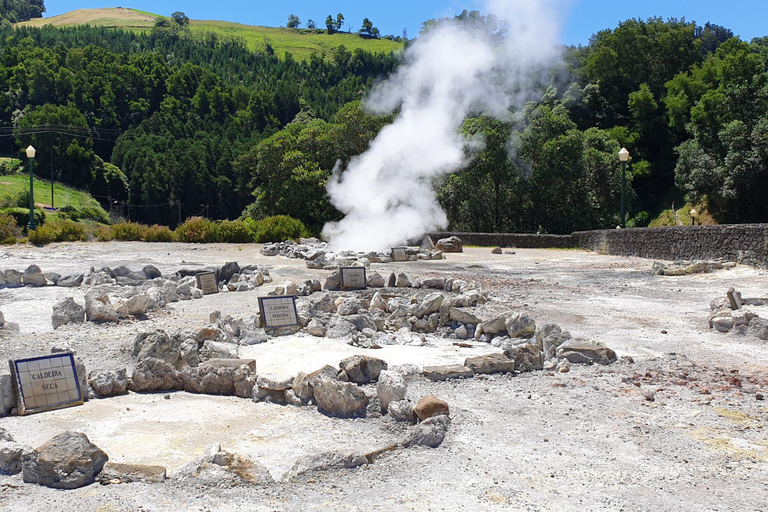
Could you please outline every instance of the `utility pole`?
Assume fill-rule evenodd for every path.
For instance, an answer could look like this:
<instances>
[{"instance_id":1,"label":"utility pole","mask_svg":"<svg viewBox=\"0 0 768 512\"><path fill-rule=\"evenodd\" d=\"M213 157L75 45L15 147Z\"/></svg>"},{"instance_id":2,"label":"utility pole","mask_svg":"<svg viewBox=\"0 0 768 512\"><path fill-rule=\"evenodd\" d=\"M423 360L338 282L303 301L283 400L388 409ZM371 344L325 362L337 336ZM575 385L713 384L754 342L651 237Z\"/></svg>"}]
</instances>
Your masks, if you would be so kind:
<instances>
[{"instance_id":1,"label":"utility pole","mask_svg":"<svg viewBox=\"0 0 768 512\"><path fill-rule=\"evenodd\" d=\"M55 207L54 202L54 167L53 162L54 148L52 140L53 129L49 127L49 138L50 154L51 152L50 159L51 183L51 207L53 208Z\"/></svg>"}]
</instances>

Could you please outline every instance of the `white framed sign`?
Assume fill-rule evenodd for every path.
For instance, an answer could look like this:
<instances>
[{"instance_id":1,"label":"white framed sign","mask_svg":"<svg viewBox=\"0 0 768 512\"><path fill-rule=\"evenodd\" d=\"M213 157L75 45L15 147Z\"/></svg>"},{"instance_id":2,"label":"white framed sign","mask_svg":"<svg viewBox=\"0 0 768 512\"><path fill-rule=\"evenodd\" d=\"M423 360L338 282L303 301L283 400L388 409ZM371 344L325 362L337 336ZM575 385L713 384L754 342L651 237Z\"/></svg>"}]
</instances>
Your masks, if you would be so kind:
<instances>
[{"instance_id":1,"label":"white framed sign","mask_svg":"<svg viewBox=\"0 0 768 512\"><path fill-rule=\"evenodd\" d=\"M366 289L367 285L366 272L364 267L340 267L341 283L341 290L349 290Z\"/></svg>"},{"instance_id":2,"label":"white framed sign","mask_svg":"<svg viewBox=\"0 0 768 512\"><path fill-rule=\"evenodd\" d=\"M215 272L204 272L196 274L197 287L203 291L203 295L218 293L219 291Z\"/></svg>"},{"instance_id":3,"label":"white framed sign","mask_svg":"<svg viewBox=\"0 0 768 512\"><path fill-rule=\"evenodd\" d=\"M407 261L406 248L404 247L392 247L391 250L391 256L393 261Z\"/></svg>"},{"instance_id":4,"label":"white framed sign","mask_svg":"<svg viewBox=\"0 0 768 512\"><path fill-rule=\"evenodd\" d=\"M295 296L279 296L275 297L259 297L259 307L263 326L267 328L276 328L292 326L296 326L299 324L295 301Z\"/></svg>"},{"instance_id":5,"label":"white framed sign","mask_svg":"<svg viewBox=\"0 0 768 512\"><path fill-rule=\"evenodd\" d=\"M74 406L83 404L83 399L78 380L74 359L71 353L63 353L54 355L9 361L13 380L14 391L17 403L18 414L22 415Z\"/></svg>"}]
</instances>

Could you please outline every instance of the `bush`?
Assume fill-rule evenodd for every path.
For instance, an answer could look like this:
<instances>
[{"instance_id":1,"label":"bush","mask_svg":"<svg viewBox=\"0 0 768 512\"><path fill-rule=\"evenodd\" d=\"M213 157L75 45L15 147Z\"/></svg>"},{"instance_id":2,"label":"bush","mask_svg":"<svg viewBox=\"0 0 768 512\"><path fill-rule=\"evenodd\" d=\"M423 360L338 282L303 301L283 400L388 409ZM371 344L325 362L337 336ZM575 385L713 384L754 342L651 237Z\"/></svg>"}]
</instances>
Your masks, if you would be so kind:
<instances>
[{"instance_id":1,"label":"bush","mask_svg":"<svg viewBox=\"0 0 768 512\"><path fill-rule=\"evenodd\" d=\"M111 238L115 240L126 241L142 241L142 235L143 227L141 224L130 222L122 222L112 226Z\"/></svg>"},{"instance_id":2,"label":"bush","mask_svg":"<svg viewBox=\"0 0 768 512\"><path fill-rule=\"evenodd\" d=\"M274 242L278 242L307 236L307 230L305 226L301 221L286 215L280 215L276 216L268 217L256 222L256 241L260 243Z\"/></svg>"},{"instance_id":3,"label":"bush","mask_svg":"<svg viewBox=\"0 0 768 512\"><path fill-rule=\"evenodd\" d=\"M90 220L104 224L109 224L110 220L109 216L105 210L99 206L87 206L79 209L70 205L66 205L58 210L60 217L68 218L74 221L85 220Z\"/></svg>"},{"instance_id":4,"label":"bush","mask_svg":"<svg viewBox=\"0 0 768 512\"><path fill-rule=\"evenodd\" d=\"M38 245L44 245L51 242L72 241L83 241L86 239L84 226L70 220L60 219L40 226L28 233L28 238L31 243Z\"/></svg>"},{"instance_id":5,"label":"bush","mask_svg":"<svg viewBox=\"0 0 768 512\"><path fill-rule=\"evenodd\" d=\"M21 235L21 229L17 224L15 218L9 215L0 215L0 244L7 245L14 244Z\"/></svg>"},{"instance_id":6,"label":"bush","mask_svg":"<svg viewBox=\"0 0 768 512\"><path fill-rule=\"evenodd\" d=\"M247 223L239 220L232 221L224 220L217 226L216 233L216 238L218 242L237 243L250 243L254 241L255 233Z\"/></svg>"},{"instance_id":7,"label":"bush","mask_svg":"<svg viewBox=\"0 0 768 512\"><path fill-rule=\"evenodd\" d=\"M29 221L29 208L16 207L0 208L0 215L11 215L15 220L17 225L22 228L27 228ZM43 225L45 222L46 216L44 211L39 208L34 208L34 214L35 222L37 226Z\"/></svg>"},{"instance_id":8,"label":"bush","mask_svg":"<svg viewBox=\"0 0 768 512\"><path fill-rule=\"evenodd\" d=\"M206 219L199 217L192 217L176 228L175 232L177 240L181 242L202 243L210 243L216 241L216 235L217 227L215 223Z\"/></svg>"},{"instance_id":9,"label":"bush","mask_svg":"<svg viewBox=\"0 0 768 512\"><path fill-rule=\"evenodd\" d=\"M147 242L171 242L175 241L174 232L170 230L167 226L161 226L156 224L151 226L142 226L142 241Z\"/></svg>"},{"instance_id":10,"label":"bush","mask_svg":"<svg viewBox=\"0 0 768 512\"><path fill-rule=\"evenodd\" d=\"M104 242L109 241L113 239L112 226L97 226L94 230L93 234L98 241Z\"/></svg>"}]
</instances>

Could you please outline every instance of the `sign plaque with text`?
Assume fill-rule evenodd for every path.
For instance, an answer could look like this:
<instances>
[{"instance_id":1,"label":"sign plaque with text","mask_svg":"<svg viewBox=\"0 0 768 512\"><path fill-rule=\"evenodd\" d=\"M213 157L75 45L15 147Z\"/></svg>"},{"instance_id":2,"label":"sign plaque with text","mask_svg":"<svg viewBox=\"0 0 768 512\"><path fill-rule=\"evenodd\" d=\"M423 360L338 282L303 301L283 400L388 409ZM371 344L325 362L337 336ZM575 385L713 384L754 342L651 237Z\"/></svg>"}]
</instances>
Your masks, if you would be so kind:
<instances>
[{"instance_id":1,"label":"sign plaque with text","mask_svg":"<svg viewBox=\"0 0 768 512\"><path fill-rule=\"evenodd\" d=\"M341 281L341 290L350 290L367 289L367 284L366 273L364 267L340 267Z\"/></svg>"},{"instance_id":2,"label":"sign plaque with text","mask_svg":"<svg viewBox=\"0 0 768 512\"><path fill-rule=\"evenodd\" d=\"M14 391L19 415L29 414L84 404L79 384L74 360L71 353L63 353L54 355L9 361L12 375Z\"/></svg>"},{"instance_id":3,"label":"sign plaque with text","mask_svg":"<svg viewBox=\"0 0 768 512\"><path fill-rule=\"evenodd\" d=\"M259 297L259 307L263 326L267 328L276 328L292 326L296 326L299 324L295 301L295 296L278 296L274 297Z\"/></svg>"},{"instance_id":4,"label":"sign plaque with text","mask_svg":"<svg viewBox=\"0 0 768 512\"><path fill-rule=\"evenodd\" d=\"M404 247L393 247L391 249L392 261L407 261L406 248Z\"/></svg>"},{"instance_id":5,"label":"sign plaque with text","mask_svg":"<svg viewBox=\"0 0 768 512\"><path fill-rule=\"evenodd\" d=\"M218 293L219 291L215 272L205 272L196 274L197 287L203 291L203 295Z\"/></svg>"}]
</instances>

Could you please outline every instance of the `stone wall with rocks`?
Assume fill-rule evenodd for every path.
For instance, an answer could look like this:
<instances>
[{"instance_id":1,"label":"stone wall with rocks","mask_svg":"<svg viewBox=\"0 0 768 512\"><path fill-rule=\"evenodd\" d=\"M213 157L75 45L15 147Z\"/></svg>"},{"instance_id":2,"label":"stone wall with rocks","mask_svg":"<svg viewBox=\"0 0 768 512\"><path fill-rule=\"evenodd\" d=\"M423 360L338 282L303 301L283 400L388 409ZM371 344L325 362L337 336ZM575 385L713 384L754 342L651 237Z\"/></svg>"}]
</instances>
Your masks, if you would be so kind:
<instances>
[{"instance_id":1,"label":"stone wall with rocks","mask_svg":"<svg viewBox=\"0 0 768 512\"><path fill-rule=\"evenodd\" d=\"M436 239L456 235L466 244L472 245L529 248L580 248L605 254L671 260L699 260L722 259L760 267L768 267L768 224L741 224L739 225L689 226L598 230L578 232L568 235L497 233L434 233L429 235Z\"/></svg>"}]
</instances>

